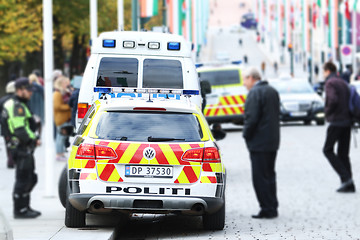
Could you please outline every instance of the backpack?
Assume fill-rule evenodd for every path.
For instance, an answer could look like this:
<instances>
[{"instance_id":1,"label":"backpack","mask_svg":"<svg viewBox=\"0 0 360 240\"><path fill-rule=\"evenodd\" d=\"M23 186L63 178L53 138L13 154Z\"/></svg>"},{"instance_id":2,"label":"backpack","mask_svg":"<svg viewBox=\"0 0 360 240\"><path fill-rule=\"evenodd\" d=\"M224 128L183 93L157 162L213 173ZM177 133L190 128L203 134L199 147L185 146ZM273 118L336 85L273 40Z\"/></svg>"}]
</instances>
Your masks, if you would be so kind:
<instances>
[{"instance_id":1,"label":"backpack","mask_svg":"<svg viewBox=\"0 0 360 240\"><path fill-rule=\"evenodd\" d=\"M350 112L352 117L355 121L360 121L360 98L359 94L358 94L355 86L351 86L351 85L349 86L350 90L349 107Z\"/></svg>"}]
</instances>

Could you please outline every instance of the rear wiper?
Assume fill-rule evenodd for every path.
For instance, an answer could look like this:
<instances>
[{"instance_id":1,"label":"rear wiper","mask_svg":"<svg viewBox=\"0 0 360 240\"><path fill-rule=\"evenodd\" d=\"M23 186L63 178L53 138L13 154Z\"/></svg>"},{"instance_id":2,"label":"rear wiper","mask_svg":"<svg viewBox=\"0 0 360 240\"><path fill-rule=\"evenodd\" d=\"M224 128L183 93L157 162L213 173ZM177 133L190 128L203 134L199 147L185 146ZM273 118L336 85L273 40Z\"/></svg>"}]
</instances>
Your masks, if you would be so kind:
<instances>
[{"instance_id":1,"label":"rear wiper","mask_svg":"<svg viewBox=\"0 0 360 240\"><path fill-rule=\"evenodd\" d=\"M155 142L170 141L185 141L185 139L173 138L167 138L155 137L149 136L148 138L148 142Z\"/></svg>"},{"instance_id":2,"label":"rear wiper","mask_svg":"<svg viewBox=\"0 0 360 240\"><path fill-rule=\"evenodd\" d=\"M127 137L123 136L124 137L119 138L121 137L117 137L113 140L127 141Z\"/></svg>"},{"instance_id":3,"label":"rear wiper","mask_svg":"<svg viewBox=\"0 0 360 240\"><path fill-rule=\"evenodd\" d=\"M125 70L123 71L116 71L112 73L121 74L133 74L133 73Z\"/></svg>"}]
</instances>

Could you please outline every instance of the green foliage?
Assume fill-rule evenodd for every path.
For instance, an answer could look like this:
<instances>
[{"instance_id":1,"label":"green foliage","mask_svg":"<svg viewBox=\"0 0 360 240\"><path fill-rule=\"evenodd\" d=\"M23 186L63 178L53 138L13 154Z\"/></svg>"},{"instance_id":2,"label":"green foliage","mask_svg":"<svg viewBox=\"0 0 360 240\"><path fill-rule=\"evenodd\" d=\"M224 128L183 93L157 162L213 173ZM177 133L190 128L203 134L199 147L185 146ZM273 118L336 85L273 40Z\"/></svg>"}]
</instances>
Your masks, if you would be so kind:
<instances>
[{"instance_id":1,"label":"green foliage","mask_svg":"<svg viewBox=\"0 0 360 240\"><path fill-rule=\"evenodd\" d=\"M5 62L24 61L26 55L33 52L41 50L42 44L42 0L0 0L0 66ZM72 51L74 47L74 39L80 39L76 41L82 44L81 48L85 48L89 46L90 27L89 11L90 0L53 0L53 28L55 44L55 51L57 55L56 61L69 55ZM117 0L98 0L98 33L117 30ZM124 0L124 30L131 30L131 4L132 0ZM162 0L159 0L159 15L154 17L146 24L146 28L151 30L151 26L162 25ZM60 52L64 53L59 56Z\"/></svg>"},{"instance_id":2,"label":"green foliage","mask_svg":"<svg viewBox=\"0 0 360 240\"><path fill-rule=\"evenodd\" d=\"M20 1L12 0L0 0L0 66L6 61L12 61L21 60L25 58L26 53L30 53L41 49L42 41L42 11L41 0L24 0Z\"/></svg>"}]
</instances>

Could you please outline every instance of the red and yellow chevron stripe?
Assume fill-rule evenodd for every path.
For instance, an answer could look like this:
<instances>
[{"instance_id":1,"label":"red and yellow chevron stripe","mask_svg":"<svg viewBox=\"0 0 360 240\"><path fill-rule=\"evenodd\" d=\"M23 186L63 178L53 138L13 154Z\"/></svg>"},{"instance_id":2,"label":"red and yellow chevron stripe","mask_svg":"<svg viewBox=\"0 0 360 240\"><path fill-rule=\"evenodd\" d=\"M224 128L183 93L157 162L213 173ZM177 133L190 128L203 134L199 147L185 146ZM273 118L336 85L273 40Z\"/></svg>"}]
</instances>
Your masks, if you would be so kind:
<instances>
[{"instance_id":1,"label":"red and yellow chevron stripe","mask_svg":"<svg viewBox=\"0 0 360 240\"><path fill-rule=\"evenodd\" d=\"M97 164L97 168L99 179L110 182L123 182L123 180L120 176L120 175L116 169L115 165L113 164Z\"/></svg>"},{"instance_id":2,"label":"red and yellow chevron stripe","mask_svg":"<svg viewBox=\"0 0 360 240\"><path fill-rule=\"evenodd\" d=\"M80 176L80 180L97 180L97 174L95 173L81 173Z\"/></svg>"},{"instance_id":3,"label":"red and yellow chevron stripe","mask_svg":"<svg viewBox=\"0 0 360 240\"><path fill-rule=\"evenodd\" d=\"M217 180L215 176L202 176L201 179L201 183L217 183Z\"/></svg>"},{"instance_id":4,"label":"red and yellow chevron stripe","mask_svg":"<svg viewBox=\"0 0 360 240\"><path fill-rule=\"evenodd\" d=\"M184 161L180 160L182 156L188 149L204 147L204 144L187 144L183 143L179 144L152 144L117 142L98 141L94 143L97 144L110 147L114 149L118 156L115 160L97 160L97 168L99 179L104 181L119 182L123 182L123 181L114 164L129 164L162 165L185 165L177 178L173 183L193 183L199 180L201 169L201 163ZM153 147L156 153L154 160L148 160L143 157L143 152L146 147Z\"/></svg>"},{"instance_id":5,"label":"red and yellow chevron stripe","mask_svg":"<svg viewBox=\"0 0 360 240\"><path fill-rule=\"evenodd\" d=\"M246 95L234 95L232 96L225 96L219 97L219 102L216 104L210 104L206 105L204 112L205 117L221 116L236 115L240 115L244 113L244 107L246 99Z\"/></svg>"}]
</instances>

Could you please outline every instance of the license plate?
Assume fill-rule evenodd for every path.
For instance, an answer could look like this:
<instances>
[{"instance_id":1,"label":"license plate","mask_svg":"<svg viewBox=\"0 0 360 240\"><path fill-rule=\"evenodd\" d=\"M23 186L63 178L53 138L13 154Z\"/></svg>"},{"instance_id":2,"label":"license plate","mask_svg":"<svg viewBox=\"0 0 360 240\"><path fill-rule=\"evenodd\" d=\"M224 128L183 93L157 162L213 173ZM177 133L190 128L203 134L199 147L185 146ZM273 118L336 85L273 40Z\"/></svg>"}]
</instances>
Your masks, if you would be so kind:
<instances>
[{"instance_id":1,"label":"license plate","mask_svg":"<svg viewBox=\"0 0 360 240\"><path fill-rule=\"evenodd\" d=\"M141 177L160 178L172 178L173 176L173 167L161 166L142 166L126 165L125 168L125 176L128 177Z\"/></svg>"},{"instance_id":2,"label":"license plate","mask_svg":"<svg viewBox=\"0 0 360 240\"><path fill-rule=\"evenodd\" d=\"M291 116L296 117L300 117L307 116L307 112L293 112L292 111Z\"/></svg>"}]
</instances>

